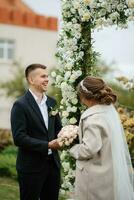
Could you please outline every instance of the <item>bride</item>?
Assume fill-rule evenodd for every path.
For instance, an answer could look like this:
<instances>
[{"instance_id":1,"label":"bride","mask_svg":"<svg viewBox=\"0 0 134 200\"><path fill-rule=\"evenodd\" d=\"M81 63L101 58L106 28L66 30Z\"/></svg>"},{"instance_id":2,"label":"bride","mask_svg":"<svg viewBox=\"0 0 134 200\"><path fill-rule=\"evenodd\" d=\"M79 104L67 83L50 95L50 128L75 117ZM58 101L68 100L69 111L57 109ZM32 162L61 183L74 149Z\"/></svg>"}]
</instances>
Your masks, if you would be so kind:
<instances>
[{"instance_id":1,"label":"bride","mask_svg":"<svg viewBox=\"0 0 134 200\"><path fill-rule=\"evenodd\" d=\"M113 92L111 88L108 87L102 79L89 76L80 82L78 89L78 92L81 102L87 106L87 110L82 114L79 126L79 136L80 144L76 144L71 148L70 153L76 160L76 171L75 188L76 200L134 200L133 182L134 182L133 170L129 153L123 129L118 114L115 109L114 104L116 101L116 96Z\"/></svg>"}]
</instances>

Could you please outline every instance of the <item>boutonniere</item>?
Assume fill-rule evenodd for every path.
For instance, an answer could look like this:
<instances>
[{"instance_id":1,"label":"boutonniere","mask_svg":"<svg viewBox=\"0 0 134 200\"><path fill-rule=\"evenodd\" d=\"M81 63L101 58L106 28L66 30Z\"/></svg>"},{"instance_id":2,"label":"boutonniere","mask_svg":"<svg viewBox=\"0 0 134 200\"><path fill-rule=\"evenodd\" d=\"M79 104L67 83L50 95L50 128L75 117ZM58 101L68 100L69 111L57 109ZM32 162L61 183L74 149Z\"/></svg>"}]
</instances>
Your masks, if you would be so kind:
<instances>
[{"instance_id":1,"label":"boutonniere","mask_svg":"<svg viewBox=\"0 0 134 200\"><path fill-rule=\"evenodd\" d=\"M54 116L59 112L57 106L55 105L54 107L50 107L49 110L49 117L52 116Z\"/></svg>"}]
</instances>

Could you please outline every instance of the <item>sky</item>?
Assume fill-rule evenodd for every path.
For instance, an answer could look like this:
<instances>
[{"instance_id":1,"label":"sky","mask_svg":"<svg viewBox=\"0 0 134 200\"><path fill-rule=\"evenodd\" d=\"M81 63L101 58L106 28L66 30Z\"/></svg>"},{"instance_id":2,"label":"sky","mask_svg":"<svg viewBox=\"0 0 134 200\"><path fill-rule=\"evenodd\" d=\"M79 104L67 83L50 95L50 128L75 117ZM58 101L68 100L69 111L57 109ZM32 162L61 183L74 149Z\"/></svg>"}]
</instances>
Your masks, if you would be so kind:
<instances>
[{"instance_id":1,"label":"sky","mask_svg":"<svg viewBox=\"0 0 134 200\"><path fill-rule=\"evenodd\" d=\"M109 64L113 62L115 63L114 66L117 70L117 72L115 72L114 76L120 76L124 75L128 77L134 77L134 23L132 24L133 23L129 24L128 29L119 30L121 29L117 30L113 27L106 28L100 31L95 31L93 35L94 40L95 42L94 47L95 45L95 50L101 54L101 59L103 60L108 64ZM60 0L22 0L26 3L38 13L43 15L54 16L60 18L61 18Z\"/></svg>"}]
</instances>

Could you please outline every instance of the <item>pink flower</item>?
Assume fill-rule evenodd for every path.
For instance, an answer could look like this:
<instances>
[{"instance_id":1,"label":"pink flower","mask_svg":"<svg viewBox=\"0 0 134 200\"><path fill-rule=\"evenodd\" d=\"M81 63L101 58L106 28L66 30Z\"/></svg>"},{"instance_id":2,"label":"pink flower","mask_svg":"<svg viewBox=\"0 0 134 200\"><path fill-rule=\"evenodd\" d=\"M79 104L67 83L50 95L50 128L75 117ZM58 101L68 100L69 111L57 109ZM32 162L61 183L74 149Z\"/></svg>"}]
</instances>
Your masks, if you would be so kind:
<instances>
[{"instance_id":1,"label":"pink flower","mask_svg":"<svg viewBox=\"0 0 134 200\"><path fill-rule=\"evenodd\" d=\"M64 127L63 127L59 133L58 135L58 139L57 139L59 143L60 146L70 146L70 144L72 144L75 139L76 139L78 135L78 131L79 127L75 125L68 125Z\"/></svg>"}]
</instances>

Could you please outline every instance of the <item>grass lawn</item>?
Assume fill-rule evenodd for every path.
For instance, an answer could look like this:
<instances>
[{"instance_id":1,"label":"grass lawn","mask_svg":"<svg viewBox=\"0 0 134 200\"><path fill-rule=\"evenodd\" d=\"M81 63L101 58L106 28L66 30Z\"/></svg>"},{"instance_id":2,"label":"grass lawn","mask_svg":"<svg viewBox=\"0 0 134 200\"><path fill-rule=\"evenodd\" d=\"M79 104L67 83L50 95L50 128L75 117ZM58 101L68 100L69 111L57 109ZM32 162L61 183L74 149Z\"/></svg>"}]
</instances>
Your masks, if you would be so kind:
<instances>
[{"instance_id":1,"label":"grass lawn","mask_svg":"<svg viewBox=\"0 0 134 200\"><path fill-rule=\"evenodd\" d=\"M5 177L0 177L0 200L19 200L19 191L18 184L15 180Z\"/></svg>"},{"instance_id":2,"label":"grass lawn","mask_svg":"<svg viewBox=\"0 0 134 200\"><path fill-rule=\"evenodd\" d=\"M19 192L18 183L14 180L10 178L4 177L0 177L0 200L19 200ZM59 200L65 200L65 198L61 197L60 196Z\"/></svg>"}]
</instances>

